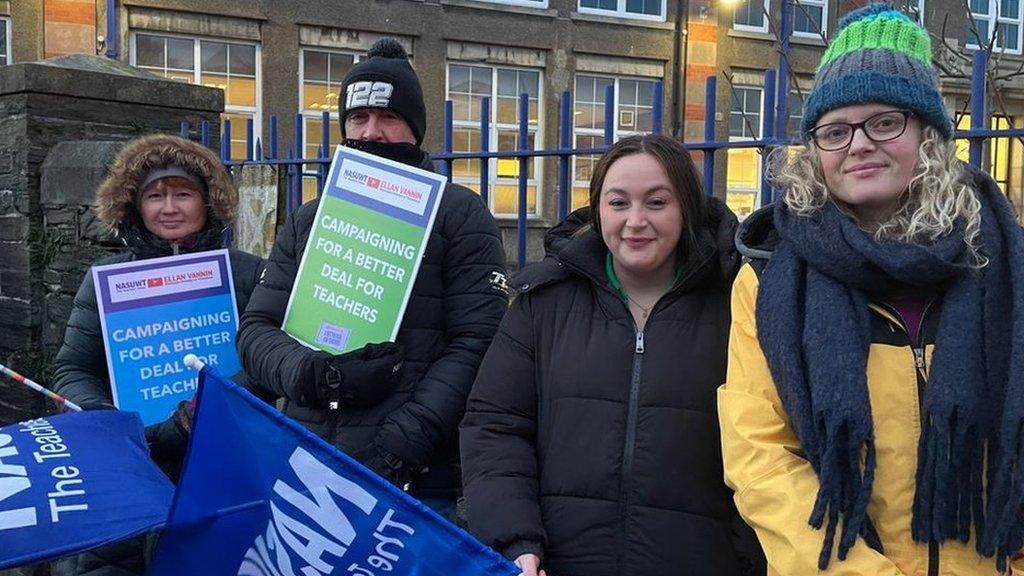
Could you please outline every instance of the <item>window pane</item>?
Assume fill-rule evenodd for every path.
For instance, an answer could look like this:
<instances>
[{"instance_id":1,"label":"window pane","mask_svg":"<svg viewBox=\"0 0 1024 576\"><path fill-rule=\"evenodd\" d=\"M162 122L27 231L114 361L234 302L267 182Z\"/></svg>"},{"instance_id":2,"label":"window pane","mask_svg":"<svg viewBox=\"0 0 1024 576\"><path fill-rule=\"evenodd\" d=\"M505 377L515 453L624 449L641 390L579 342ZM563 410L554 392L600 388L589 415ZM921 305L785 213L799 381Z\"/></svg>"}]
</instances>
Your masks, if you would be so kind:
<instances>
[{"instance_id":1,"label":"window pane","mask_svg":"<svg viewBox=\"0 0 1024 576\"><path fill-rule=\"evenodd\" d=\"M229 70L232 75L256 76L256 47L249 45L231 44L229 53L230 57L229 64L230 66Z\"/></svg>"},{"instance_id":2,"label":"window pane","mask_svg":"<svg viewBox=\"0 0 1024 576\"><path fill-rule=\"evenodd\" d=\"M617 0L580 0L580 6L582 7L616 11L617 9Z\"/></svg>"},{"instance_id":3,"label":"window pane","mask_svg":"<svg viewBox=\"0 0 1024 576\"><path fill-rule=\"evenodd\" d=\"M661 15L661 0L626 0L625 10L628 13L650 15Z\"/></svg>"},{"instance_id":4,"label":"window pane","mask_svg":"<svg viewBox=\"0 0 1024 576\"><path fill-rule=\"evenodd\" d=\"M800 32L812 33L817 34L821 32L821 22L823 9L819 6L811 6L802 4L794 7L795 13L795 19L794 30Z\"/></svg>"},{"instance_id":5,"label":"window pane","mask_svg":"<svg viewBox=\"0 0 1024 576\"><path fill-rule=\"evenodd\" d=\"M620 80L619 87L619 96L618 100L620 105L633 105L636 103L637 91L637 82L633 80Z\"/></svg>"},{"instance_id":6,"label":"window pane","mask_svg":"<svg viewBox=\"0 0 1024 576\"><path fill-rule=\"evenodd\" d=\"M735 12L734 20L735 24L752 27L764 28L763 0L744 0L737 5Z\"/></svg>"},{"instance_id":7,"label":"window pane","mask_svg":"<svg viewBox=\"0 0 1024 576\"><path fill-rule=\"evenodd\" d=\"M653 104L654 82L650 81L638 81L637 84L638 91L637 100L637 105L648 106L652 106Z\"/></svg>"},{"instance_id":8,"label":"window pane","mask_svg":"<svg viewBox=\"0 0 1024 576\"><path fill-rule=\"evenodd\" d=\"M456 93L450 93L449 98L453 103L453 121L471 121L473 120L470 114L470 98L468 95Z\"/></svg>"},{"instance_id":9,"label":"window pane","mask_svg":"<svg viewBox=\"0 0 1024 576\"><path fill-rule=\"evenodd\" d=\"M247 129L247 119L252 118L252 115L232 113L226 113L221 115L222 120L231 119L230 150L231 158L235 160L242 160L247 158L247 145L246 141Z\"/></svg>"},{"instance_id":10,"label":"window pane","mask_svg":"<svg viewBox=\"0 0 1024 576\"><path fill-rule=\"evenodd\" d=\"M327 53L308 50L303 51L303 74L305 82L328 82L328 57Z\"/></svg>"},{"instance_id":11,"label":"window pane","mask_svg":"<svg viewBox=\"0 0 1024 576\"><path fill-rule=\"evenodd\" d=\"M498 96L518 97L519 93L517 85L517 76L515 71L511 70L498 70L497 74L498 80L498 88L497 92Z\"/></svg>"},{"instance_id":12,"label":"window pane","mask_svg":"<svg viewBox=\"0 0 1024 576\"><path fill-rule=\"evenodd\" d=\"M502 214L514 214L518 213L518 186L514 184L509 185L496 185L493 190L494 204L494 212ZM527 213L536 213L536 186L527 186Z\"/></svg>"},{"instance_id":13,"label":"window pane","mask_svg":"<svg viewBox=\"0 0 1024 576\"><path fill-rule=\"evenodd\" d=\"M453 151L458 152L475 152L481 149L480 133L478 129L453 129ZM474 177L479 178L480 170L480 161L472 159L462 159L453 162L453 177Z\"/></svg>"},{"instance_id":14,"label":"window pane","mask_svg":"<svg viewBox=\"0 0 1024 576\"><path fill-rule=\"evenodd\" d=\"M518 103L517 99L509 98L499 98L497 102L497 110L496 121L500 124L518 124Z\"/></svg>"},{"instance_id":15,"label":"window pane","mask_svg":"<svg viewBox=\"0 0 1024 576\"><path fill-rule=\"evenodd\" d=\"M526 93L532 101L539 98L539 72L523 71L518 71L518 93Z\"/></svg>"},{"instance_id":16,"label":"window pane","mask_svg":"<svg viewBox=\"0 0 1024 576\"><path fill-rule=\"evenodd\" d=\"M167 67L172 69L183 70L194 70L194 45L193 41L189 39L171 38L166 38L167 60Z\"/></svg>"},{"instance_id":17,"label":"window pane","mask_svg":"<svg viewBox=\"0 0 1024 576\"><path fill-rule=\"evenodd\" d=\"M969 1L971 11L978 14L988 14L989 10L989 0L971 0Z\"/></svg>"},{"instance_id":18,"label":"window pane","mask_svg":"<svg viewBox=\"0 0 1024 576\"><path fill-rule=\"evenodd\" d=\"M997 29L999 32L999 37L997 41L999 47L1009 50L1017 50L1019 46L1019 26L1010 24L1000 23Z\"/></svg>"},{"instance_id":19,"label":"window pane","mask_svg":"<svg viewBox=\"0 0 1024 576\"><path fill-rule=\"evenodd\" d=\"M469 91L469 68L465 66L455 65L451 65L449 68L449 90L452 92L461 92L465 93Z\"/></svg>"},{"instance_id":20,"label":"window pane","mask_svg":"<svg viewBox=\"0 0 1024 576\"><path fill-rule=\"evenodd\" d=\"M472 93L482 95L490 96L492 92L492 73L490 68L475 67L471 67L470 72L470 89Z\"/></svg>"},{"instance_id":21,"label":"window pane","mask_svg":"<svg viewBox=\"0 0 1024 576\"><path fill-rule=\"evenodd\" d=\"M350 54L344 54L332 53L330 56L330 82L340 86L345 75L355 63L355 57Z\"/></svg>"},{"instance_id":22,"label":"window pane","mask_svg":"<svg viewBox=\"0 0 1024 576\"><path fill-rule=\"evenodd\" d=\"M201 44L201 68L204 73L216 73L227 74L228 70L228 47L225 43L204 41L199 44Z\"/></svg>"},{"instance_id":23,"label":"window pane","mask_svg":"<svg viewBox=\"0 0 1024 576\"><path fill-rule=\"evenodd\" d=\"M225 104L233 106L239 106L256 107L256 84L254 78L232 76L228 78L228 88L226 92Z\"/></svg>"},{"instance_id":24,"label":"window pane","mask_svg":"<svg viewBox=\"0 0 1024 576\"><path fill-rule=\"evenodd\" d=\"M164 69L164 52L165 42L163 38L147 35L136 35L136 64L141 67L154 67Z\"/></svg>"},{"instance_id":25,"label":"window pane","mask_svg":"<svg viewBox=\"0 0 1024 576\"><path fill-rule=\"evenodd\" d=\"M986 46L989 41L989 21L975 18L971 18L971 23L968 27L968 42L980 46Z\"/></svg>"},{"instance_id":26,"label":"window pane","mask_svg":"<svg viewBox=\"0 0 1024 576\"><path fill-rule=\"evenodd\" d=\"M1019 0L1000 0L999 7L1000 16L1005 18L1018 19L1020 16L1019 10L1020 10Z\"/></svg>"}]
</instances>

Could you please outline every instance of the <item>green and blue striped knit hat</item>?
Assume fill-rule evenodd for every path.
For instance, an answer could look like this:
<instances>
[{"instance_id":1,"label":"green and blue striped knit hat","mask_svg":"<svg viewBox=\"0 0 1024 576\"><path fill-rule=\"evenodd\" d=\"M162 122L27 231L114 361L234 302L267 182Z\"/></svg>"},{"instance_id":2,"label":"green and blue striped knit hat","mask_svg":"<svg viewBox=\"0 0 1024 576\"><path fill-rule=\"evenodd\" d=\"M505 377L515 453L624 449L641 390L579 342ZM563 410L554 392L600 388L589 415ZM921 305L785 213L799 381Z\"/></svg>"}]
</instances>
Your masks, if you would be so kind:
<instances>
[{"instance_id":1,"label":"green and blue striped knit hat","mask_svg":"<svg viewBox=\"0 0 1024 576\"><path fill-rule=\"evenodd\" d=\"M952 138L953 129L951 120L938 89L938 76L931 62L931 44L928 32L907 16L887 4L872 4L847 14L839 23L838 32L823 56L812 88L806 100L801 130L806 135L824 113L848 105L870 103L883 103L910 110L926 123L934 127L947 139Z\"/></svg>"}]
</instances>

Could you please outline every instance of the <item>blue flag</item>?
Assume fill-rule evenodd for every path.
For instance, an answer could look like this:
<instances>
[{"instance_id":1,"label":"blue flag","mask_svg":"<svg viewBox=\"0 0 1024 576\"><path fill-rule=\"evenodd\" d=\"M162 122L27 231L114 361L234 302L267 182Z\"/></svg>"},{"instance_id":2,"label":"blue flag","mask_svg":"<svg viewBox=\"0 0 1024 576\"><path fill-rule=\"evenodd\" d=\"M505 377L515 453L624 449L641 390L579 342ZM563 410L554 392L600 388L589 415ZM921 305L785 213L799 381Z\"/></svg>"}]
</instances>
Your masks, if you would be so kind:
<instances>
[{"instance_id":1,"label":"blue flag","mask_svg":"<svg viewBox=\"0 0 1024 576\"><path fill-rule=\"evenodd\" d=\"M513 576L521 572L507 560L290 419L207 367L200 373L200 389L191 442L170 515L147 575L152 576L317 576L321 575L368 576L388 575Z\"/></svg>"},{"instance_id":2,"label":"blue flag","mask_svg":"<svg viewBox=\"0 0 1024 576\"><path fill-rule=\"evenodd\" d=\"M169 480L150 459L138 414L115 411L93 411L61 414L0 428L0 569L57 558L139 534L161 525L165 521L171 503L173 488Z\"/></svg>"}]
</instances>

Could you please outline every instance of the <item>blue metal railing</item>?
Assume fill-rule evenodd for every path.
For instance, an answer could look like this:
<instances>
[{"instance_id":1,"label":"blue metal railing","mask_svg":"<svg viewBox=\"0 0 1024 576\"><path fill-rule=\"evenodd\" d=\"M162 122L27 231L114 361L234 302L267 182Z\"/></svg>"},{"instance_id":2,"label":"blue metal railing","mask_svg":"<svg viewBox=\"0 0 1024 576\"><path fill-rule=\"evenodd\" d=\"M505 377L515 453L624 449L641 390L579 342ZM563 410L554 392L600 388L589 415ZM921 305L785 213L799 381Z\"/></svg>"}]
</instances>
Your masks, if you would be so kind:
<instances>
[{"instance_id":1,"label":"blue metal railing","mask_svg":"<svg viewBox=\"0 0 1024 576\"><path fill-rule=\"evenodd\" d=\"M535 203L539 201L541 182L531 182L529 166L532 159L557 158L556 213L561 220L572 208L572 159L578 156L603 154L613 142L616 112L614 86L609 85L605 93L603 145L590 148L573 148L572 94L568 91L561 93L558 147L549 149L529 149L529 96L521 94L518 103L518 144L515 150L490 150L490 98L482 98L480 119L481 151L455 152L453 144L454 122L452 101L446 101L443 135L443 151L431 157L438 161L441 173L451 178L455 161L475 161L479 163L479 189L485 204L489 199L491 180L490 159L514 159L518 162L517 187L517 262L522 267L526 261L526 238L530 187L534 187ZM303 204L303 178L316 178L316 190L322 190L331 160L330 150L321 144L313 158L305 158L303 134L306 117L296 113L293 142L285 146L285 156L277 155L280 147L277 117L271 117L269 123L269 148L255 136L252 119L248 120L246 127L246 156L245 160L232 158L230 144L231 122L225 118L221 134L221 156L228 167L256 164L274 165L286 170L285 207L289 213ZM764 82L765 103L762 109L761 138L741 141L718 140L716 136L716 107L717 79L712 75L706 79L704 142L684 143L685 149L703 153L702 169L705 191L711 195L715 188L716 150L755 149L764 155L776 148L800 144L800 139L785 135L786 118L777 117L779 109L785 111L785 101L780 107L776 97L788 90L788 81L773 70L767 70ZM955 138L968 140L970 144L970 163L982 167L984 140L1005 137L1024 137L1024 128L988 130L985 71L987 64L985 52L979 50L974 56L971 92L971 129L955 131ZM656 133L662 132L663 85L659 82L654 85L651 131ZM762 162L761 205L768 205L775 195L766 175L767 163ZM330 114L323 111L320 122L322 144L330 141ZM209 146L211 126L205 121L200 127L199 136L202 143ZM183 121L180 132L185 138L189 135L190 125Z\"/></svg>"}]
</instances>

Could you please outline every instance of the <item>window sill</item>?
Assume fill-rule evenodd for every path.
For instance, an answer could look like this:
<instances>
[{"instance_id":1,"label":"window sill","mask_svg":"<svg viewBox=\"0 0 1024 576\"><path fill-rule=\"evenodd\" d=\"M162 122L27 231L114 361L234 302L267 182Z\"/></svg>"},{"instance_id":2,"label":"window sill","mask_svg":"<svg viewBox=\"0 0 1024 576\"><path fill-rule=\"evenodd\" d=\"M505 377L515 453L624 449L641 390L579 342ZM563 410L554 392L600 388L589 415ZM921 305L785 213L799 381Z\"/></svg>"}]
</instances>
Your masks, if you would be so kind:
<instances>
[{"instance_id":1,"label":"window sill","mask_svg":"<svg viewBox=\"0 0 1024 576\"><path fill-rule=\"evenodd\" d=\"M735 38L764 41L775 42L776 40L775 36L768 32L758 32L742 30L737 30L731 27L727 32L727 36Z\"/></svg>"},{"instance_id":2,"label":"window sill","mask_svg":"<svg viewBox=\"0 0 1024 576\"><path fill-rule=\"evenodd\" d=\"M557 18L558 12L556 9L544 8L536 8L527 6L504 4L493 2L486 0L439 0L439 4L443 6L448 6L469 8L505 12L509 12L552 19Z\"/></svg>"},{"instance_id":3,"label":"window sill","mask_svg":"<svg viewBox=\"0 0 1024 576\"><path fill-rule=\"evenodd\" d=\"M623 25L670 31L674 30L674 24L669 22L628 17L624 16L610 16L588 13L572 12L570 16L571 21L600 23L604 24Z\"/></svg>"},{"instance_id":4,"label":"window sill","mask_svg":"<svg viewBox=\"0 0 1024 576\"><path fill-rule=\"evenodd\" d=\"M809 34L806 36L798 36L794 34L790 38L790 43L798 45L816 47L826 47L827 45L820 36L812 36Z\"/></svg>"}]
</instances>

